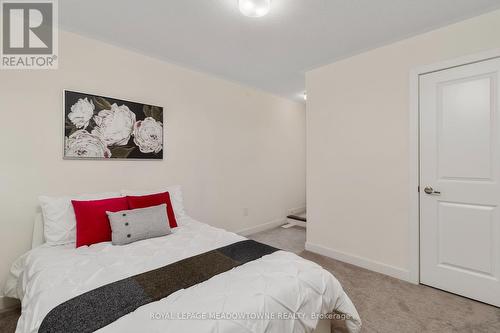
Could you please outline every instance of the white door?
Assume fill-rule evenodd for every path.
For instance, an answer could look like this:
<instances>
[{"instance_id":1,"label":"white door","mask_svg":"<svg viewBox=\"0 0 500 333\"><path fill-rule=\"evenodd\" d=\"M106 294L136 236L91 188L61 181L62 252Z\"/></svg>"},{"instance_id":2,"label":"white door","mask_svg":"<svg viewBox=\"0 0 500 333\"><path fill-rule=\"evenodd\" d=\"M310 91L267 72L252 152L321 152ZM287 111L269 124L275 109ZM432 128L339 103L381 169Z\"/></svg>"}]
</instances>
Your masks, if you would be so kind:
<instances>
[{"instance_id":1,"label":"white door","mask_svg":"<svg viewBox=\"0 0 500 333\"><path fill-rule=\"evenodd\" d=\"M420 76L420 279L421 283L495 305L500 307L500 123L499 110L500 88L500 58L494 59L435 72Z\"/></svg>"}]
</instances>

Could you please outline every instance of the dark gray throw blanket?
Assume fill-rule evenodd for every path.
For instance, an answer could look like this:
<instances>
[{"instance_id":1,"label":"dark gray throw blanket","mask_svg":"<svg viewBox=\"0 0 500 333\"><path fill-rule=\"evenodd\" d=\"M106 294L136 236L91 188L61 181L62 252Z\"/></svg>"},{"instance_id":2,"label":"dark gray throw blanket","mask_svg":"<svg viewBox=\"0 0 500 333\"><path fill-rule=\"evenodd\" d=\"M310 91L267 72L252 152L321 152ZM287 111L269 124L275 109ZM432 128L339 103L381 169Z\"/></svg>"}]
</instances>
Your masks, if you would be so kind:
<instances>
[{"instance_id":1,"label":"dark gray throw blanket","mask_svg":"<svg viewBox=\"0 0 500 333\"><path fill-rule=\"evenodd\" d=\"M49 312L42 322L38 332L42 333L49 332L53 333L92 332L106 326L142 306L146 304L160 300L181 289L185 289L207 280L214 276L246 263L260 258L265 255L278 251L276 248L250 240L246 240L192 257L187 258L169 265L103 286L78 296L61 304Z\"/></svg>"}]
</instances>

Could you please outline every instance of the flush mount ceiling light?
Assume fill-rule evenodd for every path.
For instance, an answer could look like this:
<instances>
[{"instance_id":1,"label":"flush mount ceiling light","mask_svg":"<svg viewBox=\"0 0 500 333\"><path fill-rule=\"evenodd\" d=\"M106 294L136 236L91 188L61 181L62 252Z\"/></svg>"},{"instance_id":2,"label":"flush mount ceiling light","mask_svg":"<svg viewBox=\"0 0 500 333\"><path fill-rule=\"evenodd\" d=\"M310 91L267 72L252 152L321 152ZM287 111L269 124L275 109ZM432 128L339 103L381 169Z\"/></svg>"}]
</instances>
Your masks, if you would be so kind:
<instances>
[{"instance_id":1,"label":"flush mount ceiling light","mask_svg":"<svg viewBox=\"0 0 500 333\"><path fill-rule=\"evenodd\" d=\"M269 13L270 8L271 0L239 0L239 9L242 14L249 17L262 17Z\"/></svg>"}]
</instances>

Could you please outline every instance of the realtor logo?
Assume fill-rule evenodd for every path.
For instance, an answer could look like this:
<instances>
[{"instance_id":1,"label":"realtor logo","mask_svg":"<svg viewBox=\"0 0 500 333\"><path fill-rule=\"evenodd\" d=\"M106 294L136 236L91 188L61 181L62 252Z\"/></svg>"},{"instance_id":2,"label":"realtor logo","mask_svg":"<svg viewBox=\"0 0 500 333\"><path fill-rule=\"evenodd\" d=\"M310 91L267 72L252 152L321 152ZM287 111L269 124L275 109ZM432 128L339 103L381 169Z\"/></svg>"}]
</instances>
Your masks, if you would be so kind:
<instances>
[{"instance_id":1,"label":"realtor logo","mask_svg":"<svg viewBox=\"0 0 500 333\"><path fill-rule=\"evenodd\" d=\"M0 68L5 69L56 69L58 64L57 50L58 52L57 0L37 0L31 1L9 0L1 0L2 34L1 64Z\"/></svg>"}]
</instances>

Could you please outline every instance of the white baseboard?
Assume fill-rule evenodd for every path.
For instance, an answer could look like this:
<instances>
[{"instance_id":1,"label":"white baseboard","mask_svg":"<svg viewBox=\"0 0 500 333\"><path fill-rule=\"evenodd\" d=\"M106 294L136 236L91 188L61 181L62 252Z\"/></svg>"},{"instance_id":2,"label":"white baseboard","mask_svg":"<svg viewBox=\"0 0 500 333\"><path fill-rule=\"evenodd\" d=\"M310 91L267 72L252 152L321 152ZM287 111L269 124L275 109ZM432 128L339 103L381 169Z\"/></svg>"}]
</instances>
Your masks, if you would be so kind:
<instances>
[{"instance_id":1,"label":"white baseboard","mask_svg":"<svg viewBox=\"0 0 500 333\"><path fill-rule=\"evenodd\" d=\"M0 297L0 312L2 312L20 307L20 301L16 299L5 297Z\"/></svg>"},{"instance_id":2,"label":"white baseboard","mask_svg":"<svg viewBox=\"0 0 500 333\"><path fill-rule=\"evenodd\" d=\"M410 272L407 270L373 260L349 254L319 245L314 244L306 242L305 248L309 251L360 267L386 275L402 280L410 282Z\"/></svg>"},{"instance_id":3,"label":"white baseboard","mask_svg":"<svg viewBox=\"0 0 500 333\"><path fill-rule=\"evenodd\" d=\"M242 236L247 236L256 233L264 231L278 227L286 223L286 219L285 218L281 218L273 221L262 224L248 228L246 228L236 232L238 234Z\"/></svg>"}]
</instances>

